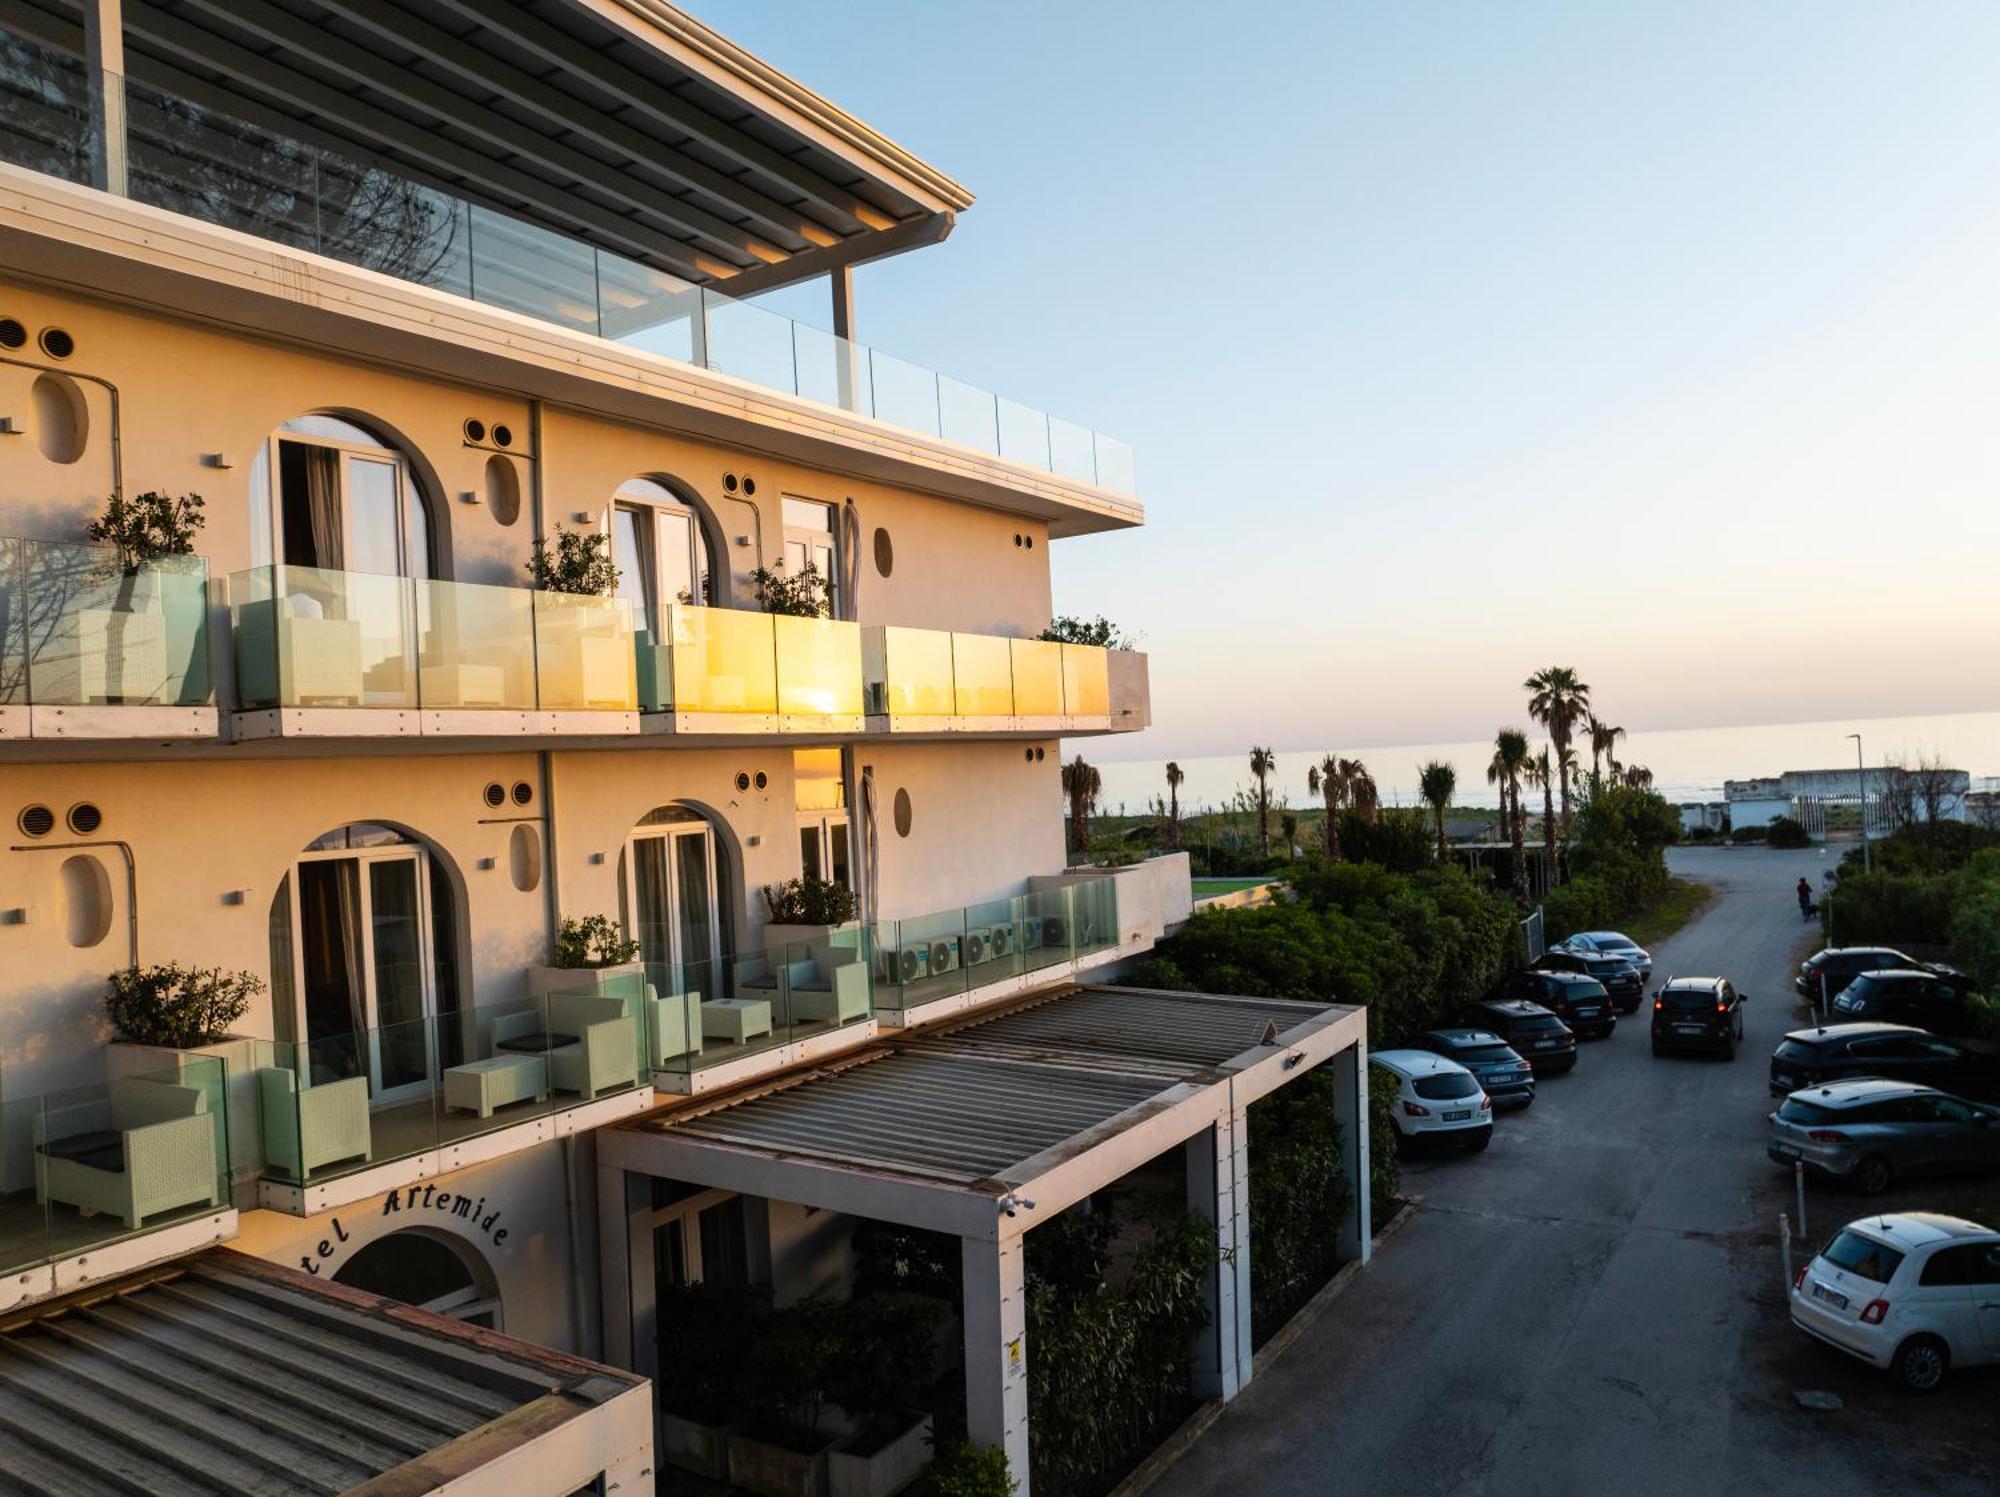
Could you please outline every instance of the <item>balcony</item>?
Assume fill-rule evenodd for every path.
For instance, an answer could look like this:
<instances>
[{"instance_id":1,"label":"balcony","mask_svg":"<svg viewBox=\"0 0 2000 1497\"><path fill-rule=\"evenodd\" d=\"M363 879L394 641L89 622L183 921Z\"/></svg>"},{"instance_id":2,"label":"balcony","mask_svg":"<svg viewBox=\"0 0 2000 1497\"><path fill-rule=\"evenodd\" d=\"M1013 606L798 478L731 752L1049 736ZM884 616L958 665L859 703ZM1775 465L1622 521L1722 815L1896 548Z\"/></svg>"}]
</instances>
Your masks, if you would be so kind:
<instances>
[{"instance_id":1,"label":"balcony","mask_svg":"<svg viewBox=\"0 0 2000 1497\"><path fill-rule=\"evenodd\" d=\"M870 731L892 733L1097 733L1136 730L1149 721L1143 654L1045 641L885 626L866 630L867 705Z\"/></svg>"},{"instance_id":2,"label":"balcony","mask_svg":"<svg viewBox=\"0 0 2000 1497\"><path fill-rule=\"evenodd\" d=\"M649 732L755 734L766 733L857 734L863 731L862 630L850 622L677 604L668 608L662 644L643 637L638 650L639 690Z\"/></svg>"},{"instance_id":3,"label":"balcony","mask_svg":"<svg viewBox=\"0 0 2000 1497\"><path fill-rule=\"evenodd\" d=\"M68 741L138 737L163 740L215 739L218 725L210 685L205 563L199 556L168 557L127 574L112 548L0 537L0 740L55 739Z\"/></svg>"},{"instance_id":4,"label":"balcony","mask_svg":"<svg viewBox=\"0 0 2000 1497\"><path fill-rule=\"evenodd\" d=\"M877 923L866 931L876 975L875 1000L886 1025L896 1028L951 1009L975 1005L1115 957L1121 950L1117 880L1106 876L1039 889L1012 898L927 915Z\"/></svg>"},{"instance_id":5,"label":"balcony","mask_svg":"<svg viewBox=\"0 0 2000 1497\"><path fill-rule=\"evenodd\" d=\"M217 1058L189 1054L162 1068L149 1051L136 1067L124 1046L105 1052L107 1079L87 1085L6 1100L0 1107L0 1308L72 1289L235 1235L236 1214L230 1203L231 1156L224 1064Z\"/></svg>"}]
</instances>

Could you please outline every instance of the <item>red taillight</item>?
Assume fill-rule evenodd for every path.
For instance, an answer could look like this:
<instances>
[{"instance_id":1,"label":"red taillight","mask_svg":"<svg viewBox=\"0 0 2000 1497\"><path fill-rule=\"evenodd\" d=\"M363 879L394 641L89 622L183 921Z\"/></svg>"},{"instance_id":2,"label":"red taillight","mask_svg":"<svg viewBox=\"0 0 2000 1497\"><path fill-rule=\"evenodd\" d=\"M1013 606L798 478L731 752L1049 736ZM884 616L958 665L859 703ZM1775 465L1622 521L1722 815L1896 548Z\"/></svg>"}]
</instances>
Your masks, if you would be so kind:
<instances>
[{"instance_id":1,"label":"red taillight","mask_svg":"<svg viewBox=\"0 0 2000 1497\"><path fill-rule=\"evenodd\" d=\"M1663 1000L1656 998L1653 1007L1655 1013L1660 1012L1663 1008Z\"/></svg>"},{"instance_id":2,"label":"red taillight","mask_svg":"<svg viewBox=\"0 0 2000 1497\"><path fill-rule=\"evenodd\" d=\"M1426 1117L1431 1115L1428 1109L1416 1103L1405 1100L1402 1104L1405 1115L1415 1117Z\"/></svg>"},{"instance_id":3,"label":"red taillight","mask_svg":"<svg viewBox=\"0 0 2000 1497\"><path fill-rule=\"evenodd\" d=\"M1818 1143L1844 1143L1850 1141L1848 1136L1839 1131L1827 1129L1810 1130L1807 1135L1809 1140Z\"/></svg>"},{"instance_id":4,"label":"red taillight","mask_svg":"<svg viewBox=\"0 0 2000 1497\"><path fill-rule=\"evenodd\" d=\"M1718 999L1715 1010L1719 1013L1727 1013L1727 1003Z\"/></svg>"},{"instance_id":5,"label":"red taillight","mask_svg":"<svg viewBox=\"0 0 2000 1497\"><path fill-rule=\"evenodd\" d=\"M1483 1112L1490 1111L1492 1104L1490 1096L1482 1094L1479 1110Z\"/></svg>"},{"instance_id":6,"label":"red taillight","mask_svg":"<svg viewBox=\"0 0 2000 1497\"><path fill-rule=\"evenodd\" d=\"M1874 1299L1863 1310L1860 1319L1862 1324L1879 1325L1885 1320L1890 1308L1889 1302L1882 1299Z\"/></svg>"},{"instance_id":7,"label":"red taillight","mask_svg":"<svg viewBox=\"0 0 2000 1497\"><path fill-rule=\"evenodd\" d=\"M1794 1278L1793 1285L1795 1290L1802 1290L1809 1266L1808 1264L1800 1266Z\"/></svg>"}]
</instances>

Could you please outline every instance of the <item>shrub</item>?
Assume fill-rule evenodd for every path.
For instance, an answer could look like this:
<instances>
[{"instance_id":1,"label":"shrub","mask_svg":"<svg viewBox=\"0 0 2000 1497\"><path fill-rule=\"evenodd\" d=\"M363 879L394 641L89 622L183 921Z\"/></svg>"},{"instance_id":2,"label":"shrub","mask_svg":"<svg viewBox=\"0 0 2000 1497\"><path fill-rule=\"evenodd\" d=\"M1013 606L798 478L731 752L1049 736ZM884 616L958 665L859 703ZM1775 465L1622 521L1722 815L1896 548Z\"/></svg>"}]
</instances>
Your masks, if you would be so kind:
<instances>
[{"instance_id":1,"label":"shrub","mask_svg":"<svg viewBox=\"0 0 2000 1497\"><path fill-rule=\"evenodd\" d=\"M1810 846L1812 839L1802 824L1792 818L1780 816L1766 828L1766 840L1771 847L1783 849L1798 849Z\"/></svg>"},{"instance_id":2,"label":"shrub","mask_svg":"<svg viewBox=\"0 0 2000 1497\"><path fill-rule=\"evenodd\" d=\"M106 1000L107 1013L121 1038L134 1043L184 1049L215 1043L226 1036L231 1025L248 1011L252 997L266 989L263 979L247 971L226 972L213 968L185 968L176 963L127 968L110 975Z\"/></svg>"},{"instance_id":3,"label":"shrub","mask_svg":"<svg viewBox=\"0 0 2000 1497\"><path fill-rule=\"evenodd\" d=\"M781 566L775 570L759 567L751 575L760 607L767 613L801 617L830 617L830 603L826 593L827 581L812 563L808 563L797 576L788 575Z\"/></svg>"},{"instance_id":4,"label":"shrub","mask_svg":"<svg viewBox=\"0 0 2000 1497\"><path fill-rule=\"evenodd\" d=\"M823 926L838 926L855 919L859 904L854 893L843 884L811 877L804 877L765 887L764 895L771 920L776 923Z\"/></svg>"},{"instance_id":5,"label":"shrub","mask_svg":"<svg viewBox=\"0 0 2000 1497\"><path fill-rule=\"evenodd\" d=\"M621 926L599 913L579 920L568 917L562 919L555 945L553 966L567 969L596 969L619 965L636 960L640 952L639 942L626 938Z\"/></svg>"},{"instance_id":6,"label":"shrub","mask_svg":"<svg viewBox=\"0 0 2000 1497\"><path fill-rule=\"evenodd\" d=\"M1880 944L1942 947L1952 940L1956 880L1950 875L1879 871L1868 874L1844 867L1830 901L1822 900L1822 923L1840 945Z\"/></svg>"},{"instance_id":7,"label":"shrub","mask_svg":"<svg viewBox=\"0 0 2000 1497\"><path fill-rule=\"evenodd\" d=\"M1127 634L1103 615L1091 619L1069 616L1056 616L1039 636L1040 640L1119 649L1135 649L1139 641L1137 636Z\"/></svg>"},{"instance_id":8,"label":"shrub","mask_svg":"<svg viewBox=\"0 0 2000 1497\"><path fill-rule=\"evenodd\" d=\"M577 595L610 596L616 589L621 572L611 560L609 536L599 531L566 531L557 526L553 554L540 536L535 541L527 567L536 588L545 591Z\"/></svg>"},{"instance_id":9,"label":"shrub","mask_svg":"<svg viewBox=\"0 0 2000 1497\"><path fill-rule=\"evenodd\" d=\"M142 565L164 556L192 554L196 535L205 523L203 497L192 493L175 498L150 490L129 500L117 492L109 497L102 515L85 526L89 540L111 545L119 552L121 567L127 575L138 573Z\"/></svg>"},{"instance_id":10,"label":"shrub","mask_svg":"<svg viewBox=\"0 0 2000 1497\"><path fill-rule=\"evenodd\" d=\"M1251 1269L1253 1344L1260 1345L1330 1280L1339 1263L1337 1234L1354 1205L1342 1164L1343 1134L1334 1114L1331 1064L1342 1063L1337 1059L1249 1106L1249 1226L1254 1250Z\"/></svg>"},{"instance_id":11,"label":"shrub","mask_svg":"<svg viewBox=\"0 0 2000 1497\"><path fill-rule=\"evenodd\" d=\"M1738 826L1729 832L1729 841L1735 845L1756 844L1766 842L1768 837L1768 826Z\"/></svg>"},{"instance_id":12,"label":"shrub","mask_svg":"<svg viewBox=\"0 0 2000 1497\"><path fill-rule=\"evenodd\" d=\"M1924 872L1951 872L1962 868L1987 850L2000 849L2000 829L1949 820L1931 824L1920 823L1899 829L1889 837L1849 848L1843 855L1843 867L1863 868L1871 865L1875 871Z\"/></svg>"},{"instance_id":13,"label":"shrub","mask_svg":"<svg viewBox=\"0 0 2000 1497\"><path fill-rule=\"evenodd\" d=\"M1339 843L1342 858L1348 862L1375 864L1396 872L1417 873L1436 865L1436 828L1427 811L1405 808L1385 808L1368 817L1350 808L1339 813Z\"/></svg>"},{"instance_id":14,"label":"shrub","mask_svg":"<svg viewBox=\"0 0 2000 1497\"><path fill-rule=\"evenodd\" d=\"M1369 1086L1370 1166L1370 1206L1373 1229L1379 1231L1399 1204L1400 1173L1399 1138L1394 1116L1400 1085L1396 1078L1371 1066Z\"/></svg>"},{"instance_id":15,"label":"shrub","mask_svg":"<svg viewBox=\"0 0 2000 1497\"><path fill-rule=\"evenodd\" d=\"M934 1497L1014 1497L1019 1483L1010 1475L1004 1451L997 1448L981 1448L964 1441L954 1441L940 1447L918 1488Z\"/></svg>"}]
</instances>

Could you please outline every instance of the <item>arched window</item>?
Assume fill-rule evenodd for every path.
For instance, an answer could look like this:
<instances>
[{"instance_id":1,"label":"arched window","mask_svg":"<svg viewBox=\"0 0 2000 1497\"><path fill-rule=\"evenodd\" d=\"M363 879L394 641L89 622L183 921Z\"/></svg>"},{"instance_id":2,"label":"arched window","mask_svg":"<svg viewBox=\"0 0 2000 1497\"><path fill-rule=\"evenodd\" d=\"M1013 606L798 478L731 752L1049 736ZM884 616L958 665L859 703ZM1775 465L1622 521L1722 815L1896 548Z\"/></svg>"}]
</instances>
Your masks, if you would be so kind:
<instances>
[{"instance_id":1,"label":"arched window","mask_svg":"<svg viewBox=\"0 0 2000 1497\"><path fill-rule=\"evenodd\" d=\"M313 1082L366 1074L371 1100L380 1105L426 1096L454 1056L438 1054L443 1029L434 1019L457 1011L457 893L440 854L398 827L356 822L327 833L309 845L280 882L270 916L274 1014L279 1039L306 1047Z\"/></svg>"},{"instance_id":2,"label":"arched window","mask_svg":"<svg viewBox=\"0 0 2000 1497\"><path fill-rule=\"evenodd\" d=\"M258 455L252 474L252 551L257 564L421 578L436 576L440 570L428 503L407 456L362 426L337 416L316 413L285 422Z\"/></svg>"},{"instance_id":3,"label":"arched window","mask_svg":"<svg viewBox=\"0 0 2000 1497\"><path fill-rule=\"evenodd\" d=\"M730 919L724 896L733 890L725 849L710 823L694 809L670 804L648 813L631 834L620 868L620 892L628 929L639 942L650 980L659 993L698 991L717 996L726 994L725 956L729 947Z\"/></svg>"},{"instance_id":4,"label":"arched window","mask_svg":"<svg viewBox=\"0 0 2000 1497\"><path fill-rule=\"evenodd\" d=\"M672 604L718 605L720 590L706 518L693 503L654 479L636 478L620 486L615 496L612 517L613 559L620 570L619 595L628 599L654 640L663 638L664 609Z\"/></svg>"},{"instance_id":5,"label":"arched window","mask_svg":"<svg viewBox=\"0 0 2000 1497\"><path fill-rule=\"evenodd\" d=\"M468 1247L439 1234L420 1229L396 1231L361 1247L333 1274L335 1282L490 1329L501 1330L501 1301L490 1268Z\"/></svg>"}]
</instances>

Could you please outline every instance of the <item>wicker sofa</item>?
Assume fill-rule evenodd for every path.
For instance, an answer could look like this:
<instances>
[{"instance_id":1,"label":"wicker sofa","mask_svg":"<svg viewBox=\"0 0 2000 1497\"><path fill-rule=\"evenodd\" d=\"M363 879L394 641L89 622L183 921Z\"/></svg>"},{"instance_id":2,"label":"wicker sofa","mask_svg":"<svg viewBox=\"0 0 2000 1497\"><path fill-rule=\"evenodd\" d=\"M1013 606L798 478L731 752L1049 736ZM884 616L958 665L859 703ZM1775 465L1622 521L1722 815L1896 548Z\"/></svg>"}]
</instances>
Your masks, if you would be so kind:
<instances>
[{"instance_id":1,"label":"wicker sofa","mask_svg":"<svg viewBox=\"0 0 2000 1497\"><path fill-rule=\"evenodd\" d=\"M551 1083L558 1090L575 1092L588 1101L603 1092L636 1084L639 1060L636 1029L625 1000L586 993L550 993L534 1007L494 1018L491 1031L491 1052L546 1055Z\"/></svg>"},{"instance_id":2,"label":"wicker sofa","mask_svg":"<svg viewBox=\"0 0 2000 1497\"><path fill-rule=\"evenodd\" d=\"M837 1025L868 1017L872 996L867 968L859 951L815 942L804 959L788 962L761 961L750 963L738 972L738 992L776 995L782 985L789 998L789 1021L819 1021Z\"/></svg>"},{"instance_id":3,"label":"wicker sofa","mask_svg":"<svg viewBox=\"0 0 2000 1497\"><path fill-rule=\"evenodd\" d=\"M121 1218L127 1228L137 1230L149 1216L194 1205L221 1205L216 1119L207 1112L207 1096L198 1088L138 1077L111 1080L103 1097L58 1108L36 1118L34 1130L37 1201L70 1204L87 1213L103 1212Z\"/></svg>"}]
</instances>

